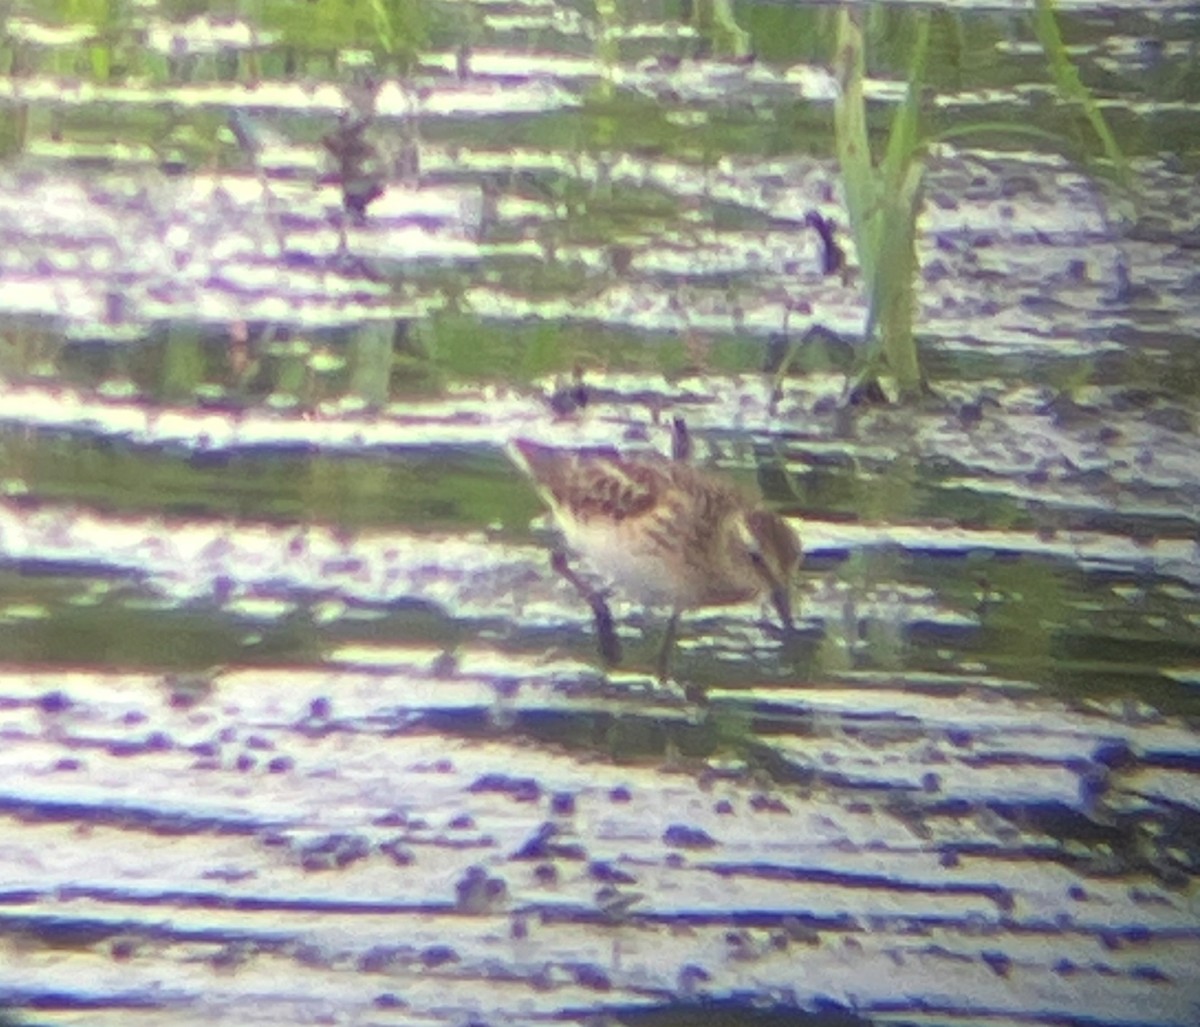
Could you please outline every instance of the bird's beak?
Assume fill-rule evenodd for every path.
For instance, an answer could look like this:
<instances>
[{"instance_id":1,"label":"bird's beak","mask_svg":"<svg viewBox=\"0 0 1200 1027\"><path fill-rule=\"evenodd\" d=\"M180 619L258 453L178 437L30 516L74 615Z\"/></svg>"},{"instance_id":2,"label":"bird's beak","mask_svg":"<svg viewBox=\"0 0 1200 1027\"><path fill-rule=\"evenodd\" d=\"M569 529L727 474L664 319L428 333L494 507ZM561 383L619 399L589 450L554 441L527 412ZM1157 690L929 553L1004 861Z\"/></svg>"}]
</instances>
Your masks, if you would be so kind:
<instances>
[{"instance_id":1,"label":"bird's beak","mask_svg":"<svg viewBox=\"0 0 1200 1027\"><path fill-rule=\"evenodd\" d=\"M778 614L785 633L790 634L794 632L794 627L792 615L790 588L787 583L773 585L770 593L772 603Z\"/></svg>"}]
</instances>

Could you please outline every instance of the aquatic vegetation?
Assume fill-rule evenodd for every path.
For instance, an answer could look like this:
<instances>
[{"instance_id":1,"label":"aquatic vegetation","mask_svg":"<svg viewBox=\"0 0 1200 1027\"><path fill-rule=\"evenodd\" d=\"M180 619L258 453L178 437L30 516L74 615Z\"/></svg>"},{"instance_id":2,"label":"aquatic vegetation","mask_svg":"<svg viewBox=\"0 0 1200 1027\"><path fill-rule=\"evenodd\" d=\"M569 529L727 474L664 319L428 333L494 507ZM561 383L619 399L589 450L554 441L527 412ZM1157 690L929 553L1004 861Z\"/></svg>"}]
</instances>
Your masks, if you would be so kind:
<instances>
[{"instance_id":1,"label":"aquatic vegetation","mask_svg":"<svg viewBox=\"0 0 1200 1027\"><path fill-rule=\"evenodd\" d=\"M1033 22L1036 34L1046 54L1050 70L1060 94L1065 99L1079 105L1101 144L1117 180L1123 187L1130 188L1132 181L1129 164L1092 94L1081 81L1078 71L1071 61L1060 31L1051 0L1037 0Z\"/></svg>"},{"instance_id":2,"label":"aquatic vegetation","mask_svg":"<svg viewBox=\"0 0 1200 1027\"><path fill-rule=\"evenodd\" d=\"M926 153L930 142L984 133L1020 135L1057 149L1062 141L1046 131L1021 125L978 124L961 126L940 134L923 131L920 99L928 66L931 18L929 11L914 14L914 40L909 54L905 95L892 116L885 151L877 164L873 161L864 94L866 66L863 26L866 15L861 9L844 7L837 14L833 66L840 87L834 110L835 144L847 207L849 223L860 263L869 310L864 331L865 357L850 389L850 398L881 397L880 376L888 373L900 398L915 396L926 390L915 334L916 290L919 268L916 253L916 225L921 206ZM1130 168L1100 109L1071 62L1050 0L1037 0L1032 27L1042 47L1061 98L1079 105L1103 148L1108 168L1090 164L1089 169L1108 170L1127 189L1131 183Z\"/></svg>"},{"instance_id":3,"label":"aquatic vegetation","mask_svg":"<svg viewBox=\"0 0 1200 1027\"><path fill-rule=\"evenodd\" d=\"M841 89L834 110L835 146L842 175L850 226L862 269L869 308L864 338L869 342L868 357L853 389L859 395L877 388L881 365L885 363L902 397L920 392L923 381L913 330L916 270L915 236L924 170L924 143L918 127L919 97L928 52L929 14L917 14L917 33L910 60L906 97L893 116L886 151L878 167L872 161L863 88L865 65L861 12L842 9L838 15L833 68Z\"/></svg>"}]
</instances>

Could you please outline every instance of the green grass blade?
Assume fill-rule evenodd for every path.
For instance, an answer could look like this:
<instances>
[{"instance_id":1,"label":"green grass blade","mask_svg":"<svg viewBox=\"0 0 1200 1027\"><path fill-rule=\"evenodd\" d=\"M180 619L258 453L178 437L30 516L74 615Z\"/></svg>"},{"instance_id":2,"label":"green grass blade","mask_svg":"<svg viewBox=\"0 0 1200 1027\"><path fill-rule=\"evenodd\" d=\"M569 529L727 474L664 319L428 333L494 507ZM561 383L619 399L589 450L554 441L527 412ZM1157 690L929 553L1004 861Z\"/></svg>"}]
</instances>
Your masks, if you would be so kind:
<instances>
[{"instance_id":1,"label":"green grass blade","mask_svg":"<svg viewBox=\"0 0 1200 1027\"><path fill-rule=\"evenodd\" d=\"M930 20L927 11L917 14L917 35L910 63L906 97L894 116L890 130L888 144L883 163L883 168L887 191L897 188L907 173L908 165L920 145L920 95L924 79L930 40Z\"/></svg>"},{"instance_id":2,"label":"green grass blade","mask_svg":"<svg viewBox=\"0 0 1200 1027\"><path fill-rule=\"evenodd\" d=\"M878 186L872 165L863 89L865 66L861 14L843 7L838 13L835 41L834 71L839 87L839 94L834 106L835 145L846 198L850 227L868 290L872 290L876 271L874 257L878 247L873 238L873 214L877 209Z\"/></svg>"},{"instance_id":3,"label":"green grass blade","mask_svg":"<svg viewBox=\"0 0 1200 1027\"><path fill-rule=\"evenodd\" d=\"M1043 143L1051 144L1054 149L1059 150L1063 149L1063 139L1061 134L1057 134L1033 125L996 121L989 121L951 127L938 132L932 138L939 142L951 141L956 139L989 134L1023 137Z\"/></svg>"},{"instance_id":4,"label":"green grass blade","mask_svg":"<svg viewBox=\"0 0 1200 1027\"><path fill-rule=\"evenodd\" d=\"M1105 153L1115 172L1118 182L1127 189L1132 186L1132 176L1128 161L1108 126L1092 94L1083 83L1067 52L1056 19L1052 0L1036 0L1034 28L1047 57L1052 75L1060 92L1067 100L1078 102L1101 143Z\"/></svg>"}]
</instances>

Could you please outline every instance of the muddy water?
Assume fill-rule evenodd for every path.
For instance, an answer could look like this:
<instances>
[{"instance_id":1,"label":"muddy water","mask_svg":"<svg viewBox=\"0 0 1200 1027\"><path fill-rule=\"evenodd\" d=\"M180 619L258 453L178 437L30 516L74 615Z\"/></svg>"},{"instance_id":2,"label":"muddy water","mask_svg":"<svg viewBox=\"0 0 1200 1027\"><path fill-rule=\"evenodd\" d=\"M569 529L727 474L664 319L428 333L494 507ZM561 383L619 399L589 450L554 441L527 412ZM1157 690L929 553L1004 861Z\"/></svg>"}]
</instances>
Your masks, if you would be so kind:
<instances>
[{"instance_id":1,"label":"muddy water","mask_svg":"<svg viewBox=\"0 0 1200 1027\"><path fill-rule=\"evenodd\" d=\"M810 211L845 226L830 132L829 11L743 3L706 28L670 5L509 5L391 8L391 22L331 18L319 0L307 28L260 10L199 17L165 3L118 11L102 26L71 25L36 5L4 15L0 273L0 1002L14 1023L441 1023L726 1015L737 1022L808 1013L866 1021L1196 1023L1200 663L1197 419L1196 13L1185 3L1071 8L1063 32L1129 157L1133 193L1113 186L1076 111L1058 98L1026 15L1004 8L936 15L928 131L999 121L1043 130L1035 140L995 130L933 144L921 223L918 331L932 395L909 407L848 408L843 399L866 314L851 244L845 273L828 274ZM508 438L666 450L677 415L695 438L696 457L792 519L805 541L796 638L785 646L757 607L705 611L684 619L673 685L651 677L662 614L615 602L626 663L606 672L597 656L589 610L548 568L549 529L536 496L503 455ZM879 74L868 90L882 132L905 72L907 4L873 14Z\"/></svg>"}]
</instances>

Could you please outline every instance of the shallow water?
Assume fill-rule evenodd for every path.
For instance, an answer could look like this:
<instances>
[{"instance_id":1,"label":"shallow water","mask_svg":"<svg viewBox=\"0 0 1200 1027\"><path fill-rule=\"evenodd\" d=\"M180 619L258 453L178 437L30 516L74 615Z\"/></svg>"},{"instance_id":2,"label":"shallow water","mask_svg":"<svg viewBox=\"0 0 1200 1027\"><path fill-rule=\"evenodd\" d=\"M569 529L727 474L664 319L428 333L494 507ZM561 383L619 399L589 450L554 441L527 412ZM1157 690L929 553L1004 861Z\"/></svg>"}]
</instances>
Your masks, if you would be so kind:
<instances>
[{"instance_id":1,"label":"shallow water","mask_svg":"<svg viewBox=\"0 0 1200 1027\"><path fill-rule=\"evenodd\" d=\"M932 146L920 232L919 344L933 395L913 405L849 408L843 398L866 315L853 247L845 274L825 274L809 211L846 225L832 143L828 9L743 3L704 30L670 4L610 5L422 5L418 39L401 3L387 25L311 8L311 25L280 21L271 6L200 17L165 3L111 9L92 29L38 4L5 14L0 103L0 602L0 1000L18 1023L399 1023L697 1015L698 1003L742 1022L813 1013L869 1021L1194 1023L1197 1017L1200 610L1198 407L1196 8L1192 4L1058 5L1071 54L1130 158L1132 199L1106 179L1090 130L1056 92L1026 14L1002 3L936 10L928 130L1000 121L1050 132L1062 145L991 130ZM597 657L589 610L548 568L550 532L536 495L503 456L508 438L667 450L673 416L686 419L699 460L793 519L805 542L796 639L785 645L754 606L685 617L672 685L651 678L661 614L614 603L627 663L607 673ZM881 133L903 86L911 4L873 14L873 116Z\"/></svg>"}]
</instances>

